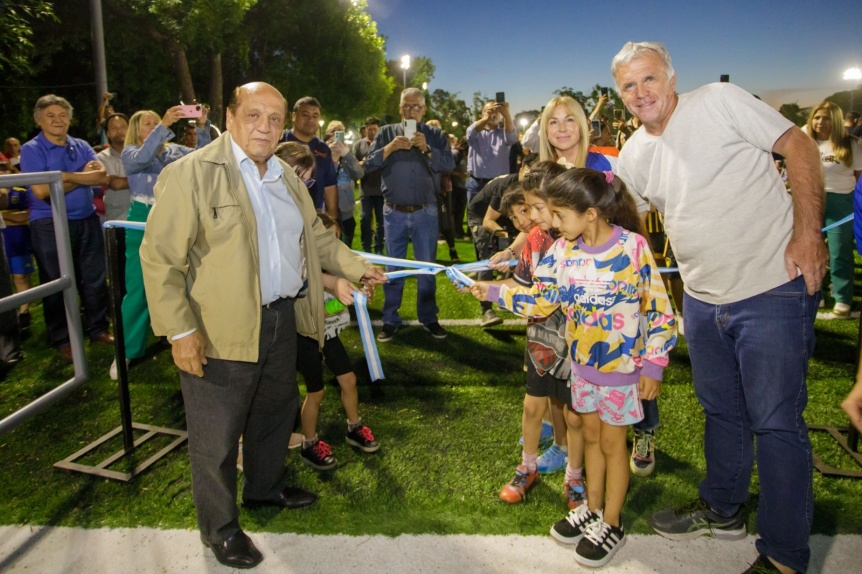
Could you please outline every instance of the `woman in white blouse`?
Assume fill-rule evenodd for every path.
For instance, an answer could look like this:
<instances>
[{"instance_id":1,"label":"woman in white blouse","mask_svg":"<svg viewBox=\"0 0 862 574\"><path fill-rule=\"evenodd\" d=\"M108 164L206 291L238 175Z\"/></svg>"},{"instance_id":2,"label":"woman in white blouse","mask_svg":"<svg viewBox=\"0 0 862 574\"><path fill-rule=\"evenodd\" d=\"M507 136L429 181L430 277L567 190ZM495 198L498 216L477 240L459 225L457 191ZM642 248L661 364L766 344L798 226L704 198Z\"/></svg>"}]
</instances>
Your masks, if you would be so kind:
<instances>
[{"instance_id":1,"label":"woman in white blouse","mask_svg":"<svg viewBox=\"0 0 862 574\"><path fill-rule=\"evenodd\" d=\"M862 169L862 148L860 140L848 134L843 123L843 114L841 108L832 102L825 101L812 108L807 124L807 133L818 143L825 178L826 202L824 227L834 223L853 213L853 191ZM832 295L835 301L832 313L839 318L849 318L853 293L854 241L852 224L843 224L825 233L830 255L830 274Z\"/></svg>"}]
</instances>

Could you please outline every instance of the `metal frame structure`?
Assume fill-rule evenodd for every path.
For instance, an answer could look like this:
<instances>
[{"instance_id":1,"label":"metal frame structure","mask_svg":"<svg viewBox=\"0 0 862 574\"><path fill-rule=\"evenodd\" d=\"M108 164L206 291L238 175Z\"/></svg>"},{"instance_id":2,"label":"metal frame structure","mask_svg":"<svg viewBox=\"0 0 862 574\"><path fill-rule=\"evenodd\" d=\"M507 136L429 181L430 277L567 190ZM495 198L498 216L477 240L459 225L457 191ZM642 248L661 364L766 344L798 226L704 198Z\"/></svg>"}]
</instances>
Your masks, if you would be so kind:
<instances>
[{"instance_id":1,"label":"metal frame structure","mask_svg":"<svg viewBox=\"0 0 862 574\"><path fill-rule=\"evenodd\" d=\"M838 444L851 458L858 466L862 468L862 455L858 451L859 433L856 428L850 424L844 427L839 427L828 425L808 425L809 431L828 432ZM824 475L848 478L862 478L862 470L849 470L836 468L826 464L819 455L813 452L813 460L815 468ZM857 350L862 349L862 315L860 315L860 322L858 327ZM859 372L859 356L857 356L854 373Z\"/></svg>"},{"instance_id":2,"label":"metal frame structure","mask_svg":"<svg viewBox=\"0 0 862 574\"><path fill-rule=\"evenodd\" d=\"M120 279L115 230L109 229L109 255L114 313L115 347L120 377L118 384L121 425L84 448L55 464L56 468L84 473L126 482L145 470L158 460L187 440L187 432L132 422L123 340L119 285ZM0 299L0 313L18 308L21 304L40 300L46 296L61 292L63 295L75 376L0 421L0 436L11 431L69 395L89 380L89 375L79 311L79 306L69 234L66 205L61 172L53 171L0 176L0 186L7 187L49 183L53 219L61 278L19 293ZM132 456L138 447L158 435L169 435L175 438L170 444L127 472L114 471L107 468L125 457ZM74 462L114 437L122 431L124 448L95 465L85 465ZM134 430L146 431L141 438L134 440Z\"/></svg>"}]
</instances>

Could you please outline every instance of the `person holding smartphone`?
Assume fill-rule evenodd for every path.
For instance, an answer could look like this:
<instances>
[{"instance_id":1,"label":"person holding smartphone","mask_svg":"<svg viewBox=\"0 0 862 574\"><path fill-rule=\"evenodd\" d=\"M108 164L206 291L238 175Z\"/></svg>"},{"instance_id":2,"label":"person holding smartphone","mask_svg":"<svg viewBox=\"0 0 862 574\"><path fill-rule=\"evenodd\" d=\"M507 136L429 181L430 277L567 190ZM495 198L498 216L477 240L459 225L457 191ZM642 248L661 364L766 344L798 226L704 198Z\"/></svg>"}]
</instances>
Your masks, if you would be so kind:
<instances>
[{"instance_id":1,"label":"person holding smartphone","mask_svg":"<svg viewBox=\"0 0 862 574\"><path fill-rule=\"evenodd\" d=\"M142 110L134 113L130 119L121 156L127 179L131 200L126 220L146 223L155 200L154 189L158 176L166 166L194 151L194 149L170 142L177 136L170 127L185 117L184 105L176 105L167 109L162 117L152 110ZM130 360L145 356L150 330L150 317L145 293L139 252L144 232L128 229L125 232L125 282L126 292L122 302L124 345L127 367ZM197 145L200 149L211 142L206 108L202 108L202 113L196 120ZM109 368L109 377L116 381L119 373L116 359Z\"/></svg>"},{"instance_id":2,"label":"person holding smartphone","mask_svg":"<svg viewBox=\"0 0 862 574\"><path fill-rule=\"evenodd\" d=\"M509 104L504 101L505 96L501 91L496 101L488 102L483 106L481 118L467 128L466 135L469 146L468 159L468 170L470 177L467 182L468 203L491 179L509 173L509 155L511 147L518 142L518 133L509 110Z\"/></svg>"},{"instance_id":3,"label":"person holding smartphone","mask_svg":"<svg viewBox=\"0 0 862 574\"><path fill-rule=\"evenodd\" d=\"M412 242L416 261L436 261L437 241L439 233L437 206L437 183L440 174L454 170L454 159L446 135L439 129L422 122L426 107L424 93L416 88L408 88L401 92L400 103L401 122L384 126L380 129L365 160L365 172L382 171L383 208L386 252L389 257L406 258L408 244ZM436 304L436 281L434 275L420 275L417 280L417 318L436 340L447 338L447 332L438 321L438 308ZM403 294L404 278L391 281L384 286L383 327L376 339L381 342L390 342L403 322L399 314ZM408 138L408 130L414 132Z\"/></svg>"}]
</instances>

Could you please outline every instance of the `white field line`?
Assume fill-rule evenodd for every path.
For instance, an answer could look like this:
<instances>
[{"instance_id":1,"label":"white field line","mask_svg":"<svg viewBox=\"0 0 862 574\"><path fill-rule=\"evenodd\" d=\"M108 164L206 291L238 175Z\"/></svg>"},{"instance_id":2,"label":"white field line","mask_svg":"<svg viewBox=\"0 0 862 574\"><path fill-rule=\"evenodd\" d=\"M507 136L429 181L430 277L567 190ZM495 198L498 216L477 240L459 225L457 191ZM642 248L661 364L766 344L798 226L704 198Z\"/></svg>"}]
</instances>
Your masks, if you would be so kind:
<instances>
[{"instance_id":1,"label":"white field line","mask_svg":"<svg viewBox=\"0 0 862 574\"><path fill-rule=\"evenodd\" d=\"M264 556L264 561L252 571L257 574L326 573L352 574L425 573L466 574L543 572L596 572L578 566L573 559L574 548L557 543L550 536L402 535L394 537L378 536L320 536L250 532L251 537ZM0 531L0 571L77 574L160 574L237 572L217 563L211 552L201 544L197 530L162 530L145 528L89 529L30 526L1 526ZM753 536L733 542L702 538L687 542L673 542L655 535L630 535L613 560L601 570L602 574L690 574L722 574L742 572L757 556ZM811 537L812 556L809 572L839 574L859 571L859 558L862 554L862 535L822 536Z\"/></svg>"}]
</instances>

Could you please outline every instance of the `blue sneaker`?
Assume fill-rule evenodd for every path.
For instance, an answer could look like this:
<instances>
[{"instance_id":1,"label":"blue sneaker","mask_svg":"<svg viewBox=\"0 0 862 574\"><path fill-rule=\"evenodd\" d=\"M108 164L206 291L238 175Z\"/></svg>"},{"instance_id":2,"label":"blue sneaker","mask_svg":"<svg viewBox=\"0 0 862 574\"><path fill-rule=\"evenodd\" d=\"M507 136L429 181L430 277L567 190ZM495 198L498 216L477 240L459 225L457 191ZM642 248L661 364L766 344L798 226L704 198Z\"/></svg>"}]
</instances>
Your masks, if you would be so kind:
<instances>
[{"instance_id":1,"label":"blue sneaker","mask_svg":"<svg viewBox=\"0 0 862 574\"><path fill-rule=\"evenodd\" d=\"M552 444L554 438L553 425L546 421L542 421L542 429L540 437L539 446L540 449L544 449L548 447ZM523 435L519 439L519 444L523 446Z\"/></svg>"},{"instance_id":2,"label":"blue sneaker","mask_svg":"<svg viewBox=\"0 0 862 574\"><path fill-rule=\"evenodd\" d=\"M537 464L537 469L540 474L546 474L558 472L566 468L567 462L567 454L554 443L549 449L544 452L538 457Z\"/></svg>"}]
</instances>

